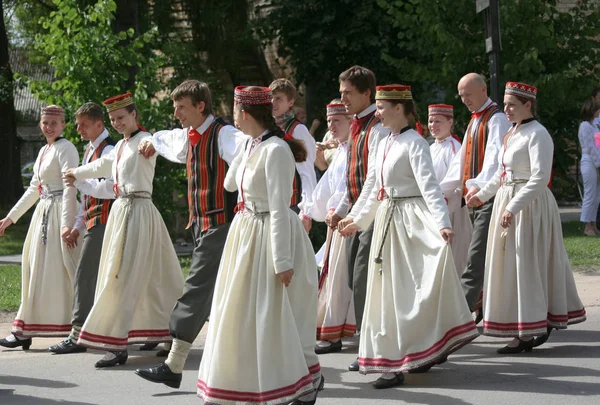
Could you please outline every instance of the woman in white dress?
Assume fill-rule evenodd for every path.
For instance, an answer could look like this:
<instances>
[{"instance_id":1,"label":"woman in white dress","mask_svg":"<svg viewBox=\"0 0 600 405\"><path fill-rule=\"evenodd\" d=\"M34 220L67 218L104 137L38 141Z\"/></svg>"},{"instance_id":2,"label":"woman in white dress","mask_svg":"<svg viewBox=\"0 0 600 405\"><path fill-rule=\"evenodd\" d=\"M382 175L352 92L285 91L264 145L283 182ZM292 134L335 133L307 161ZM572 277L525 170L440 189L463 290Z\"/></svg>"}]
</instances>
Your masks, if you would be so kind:
<instances>
[{"instance_id":1,"label":"woman in white dress","mask_svg":"<svg viewBox=\"0 0 600 405\"><path fill-rule=\"evenodd\" d=\"M467 201L470 206L477 206L495 196L488 239L483 292L484 334L490 336L515 338L507 346L498 350L498 354L510 354L528 351L546 341L552 328L566 329L567 325L582 322L586 319L585 310L577 292L572 271L564 245L559 211L553 195L547 186L550 181L553 157L553 141L547 130L534 117L537 88L521 83L507 82L504 97L504 110L513 127L505 136L503 142L504 146L499 156L499 169L491 180L476 194Z\"/></svg>"},{"instance_id":2,"label":"woman in white dress","mask_svg":"<svg viewBox=\"0 0 600 405\"><path fill-rule=\"evenodd\" d=\"M283 134L272 117L271 90L263 87L238 87L235 91L234 119L237 127L252 138L234 160L227 173L224 187L229 191L239 190L237 213L232 223L223 252L214 294L207 337L200 366L197 387L199 396L206 404L314 404L323 381L317 356L314 351L317 307L317 268L313 248L300 219L290 208L295 161L304 161L307 152L301 143L295 140L283 141Z\"/></svg>"},{"instance_id":3,"label":"woman in white dress","mask_svg":"<svg viewBox=\"0 0 600 405\"><path fill-rule=\"evenodd\" d=\"M71 233L75 224L78 207L76 196L77 190L62 181L62 172L78 165L79 155L74 145L61 136L65 126L64 110L60 107L53 105L42 109L40 126L47 143L40 151L33 168L33 176L29 186L21 198L4 219L0 220L0 236L39 200L31 220L28 232L23 246L22 259L22 289L21 304L13 324L12 334L0 341L0 346L12 348L21 347L25 350L29 349L33 337L43 337L68 336L73 297L73 281L80 253L80 238Z\"/></svg>"},{"instance_id":4,"label":"woman in white dress","mask_svg":"<svg viewBox=\"0 0 600 405\"><path fill-rule=\"evenodd\" d=\"M328 128L333 140L338 145L331 163L319 181L313 193L312 204L308 207L302 207L302 212L316 221L325 222L328 226L327 240L317 255L317 261L321 263L321 272L319 281L317 329L317 339L320 340L315 349L316 354L323 354L342 351L342 338L354 336L356 329L356 323L352 291L349 286L346 242L339 232L331 227L331 216L345 194L346 185L347 142L349 134L351 119L341 101L336 98L326 107Z\"/></svg>"},{"instance_id":5,"label":"woman in white dress","mask_svg":"<svg viewBox=\"0 0 600 405\"><path fill-rule=\"evenodd\" d=\"M600 201L600 181L598 169L600 168L600 147L596 145L596 141L595 136L600 130L593 125L593 123L600 113L600 105L592 100L586 100L583 105L581 111L581 121L578 133L578 137L581 149L581 156L580 169L583 181L584 191L580 220L585 224L584 231L584 235L589 236L595 236L600 235L600 232L596 226L596 218Z\"/></svg>"},{"instance_id":6,"label":"woman in white dress","mask_svg":"<svg viewBox=\"0 0 600 405\"><path fill-rule=\"evenodd\" d=\"M446 360L447 356L478 336L477 330L466 303L455 267L449 244L453 236L447 207L435 175L428 142L409 126L409 120L414 120L415 107L409 86L377 86L376 100L377 112L384 127L391 130L390 135L381 141L377 150L374 175L375 186L364 207L341 232L345 236L366 228L375 220L373 239L370 256L365 315L362 323L358 362L360 373L383 373L373 384L375 388L387 388L400 385L404 382L403 371L424 372Z\"/></svg>"},{"instance_id":7,"label":"woman in white dress","mask_svg":"<svg viewBox=\"0 0 600 405\"><path fill-rule=\"evenodd\" d=\"M95 364L97 368L117 366L128 361L127 345L134 343L171 342L171 337L168 328L168 322L173 307L183 290L183 276L175 251L162 217L152 202L152 185L156 161L156 155L147 159L138 153L138 144L152 135L139 128L137 122L137 112L131 94L128 93L105 100L112 127L124 136L110 153L93 162L68 171L66 175L71 181L112 176L115 184L113 188L117 198L110 211L103 243L94 305L80 333L77 344L108 351L104 357Z\"/></svg>"},{"instance_id":8,"label":"woman in white dress","mask_svg":"<svg viewBox=\"0 0 600 405\"><path fill-rule=\"evenodd\" d=\"M437 181L441 182L444 178L453 159L460 150L461 146L460 141L452 135L453 119L453 105L435 104L428 107L428 128L435 141L430 145L430 149ZM472 234L472 227L467 206L462 204L461 194L456 192L445 196L447 202L450 219L455 236L452 238L451 247L457 272L460 277L466 267L469 244Z\"/></svg>"}]
</instances>

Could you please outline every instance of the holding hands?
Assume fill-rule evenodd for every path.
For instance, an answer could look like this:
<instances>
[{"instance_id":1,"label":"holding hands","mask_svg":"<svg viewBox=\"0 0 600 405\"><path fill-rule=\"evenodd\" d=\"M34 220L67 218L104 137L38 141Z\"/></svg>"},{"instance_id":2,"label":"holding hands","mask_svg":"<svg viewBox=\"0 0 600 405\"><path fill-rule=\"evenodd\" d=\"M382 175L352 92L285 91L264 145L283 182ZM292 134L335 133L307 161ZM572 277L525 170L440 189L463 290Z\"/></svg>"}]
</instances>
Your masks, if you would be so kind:
<instances>
[{"instance_id":1,"label":"holding hands","mask_svg":"<svg viewBox=\"0 0 600 405\"><path fill-rule=\"evenodd\" d=\"M79 232L77 229L66 227L62 227L61 232L61 236L63 240L66 244L69 249L72 249L77 246L77 240L79 236Z\"/></svg>"},{"instance_id":2,"label":"holding hands","mask_svg":"<svg viewBox=\"0 0 600 405\"><path fill-rule=\"evenodd\" d=\"M153 156L156 152L156 151L153 145L150 141L144 141L146 142L141 142L138 146L138 152L143 156L148 159Z\"/></svg>"},{"instance_id":3,"label":"holding hands","mask_svg":"<svg viewBox=\"0 0 600 405\"><path fill-rule=\"evenodd\" d=\"M465 201L467 205L468 206L473 208L474 207L478 207L484 204L483 203L476 195L479 191L479 188L475 187L471 187L465 197Z\"/></svg>"},{"instance_id":4,"label":"holding hands","mask_svg":"<svg viewBox=\"0 0 600 405\"><path fill-rule=\"evenodd\" d=\"M347 237L352 237L356 232L360 231L360 227L354 223L353 218L345 218L338 223L338 230L342 236Z\"/></svg>"}]
</instances>

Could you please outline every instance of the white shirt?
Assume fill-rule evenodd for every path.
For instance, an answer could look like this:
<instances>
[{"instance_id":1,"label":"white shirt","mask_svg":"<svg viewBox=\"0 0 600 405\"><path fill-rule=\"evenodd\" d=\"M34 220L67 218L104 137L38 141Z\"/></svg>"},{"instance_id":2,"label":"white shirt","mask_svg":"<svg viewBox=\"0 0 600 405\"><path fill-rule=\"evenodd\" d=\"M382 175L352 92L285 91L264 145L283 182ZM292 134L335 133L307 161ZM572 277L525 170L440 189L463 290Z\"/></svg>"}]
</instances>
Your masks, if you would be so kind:
<instances>
[{"instance_id":1,"label":"white shirt","mask_svg":"<svg viewBox=\"0 0 600 405\"><path fill-rule=\"evenodd\" d=\"M189 141L188 132L190 128L178 129L157 131L152 137L151 141L158 154L171 161L176 163L187 164L188 143ZM219 132L218 143L219 156L230 166L235 156L244 148L245 142L250 138L231 125L224 125ZM203 134L216 118L211 114L206 119L203 124L196 128L199 134Z\"/></svg>"},{"instance_id":2,"label":"white shirt","mask_svg":"<svg viewBox=\"0 0 600 405\"><path fill-rule=\"evenodd\" d=\"M439 183L443 180L450 166L455 155L460 151L461 143L451 136L448 137L440 141L436 140L430 145L430 149L435 171L436 177Z\"/></svg>"},{"instance_id":3,"label":"white shirt","mask_svg":"<svg viewBox=\"0 0 600 405\"><path fill-rule=\"evenodd\" d=\"M384 129L379 121L371 130L368 147L368 167L367 176L358 199L352 206L352 210L348 217L354 218L361 211L367 200L375 184L375 166L378 146L380 146L381 142L390 133L390 129ZM335 212L338 216L343 217L347 215L350 206L348 190L340 202ZM361 119L368 114L376 110L376 105L372 104L356 116Z\"/></svg>"},{"instance_id":4,"label":"white shirt","mask_svg":"<svg viewBox=\"0 0 600 405\"><path fill-rule=\"evenodd\" d=\"M467 179L466 184L467 189L474 187L481 189L494 175L498 167L498 158L502 148L502 143L504 135L510 130L511 124L504 113L500 112L493 115L488 122L488 135L485 150L485 154L482 169L475 179ZM462 184L466 150L467 136L474 137L473 131L469 134L466 133L459 153L456 154L444 179L441 183L441 187L444 194L450 194L462 190ZM477 112L482 111L492 104L492 100L488 98L486 102ZM472 128L474 129L481 118L477 118L473 123Z\"/></svg>"},{"instance_id":5,"label":"white shirt","mask_svg":"<svg viewBox=\"0 0 600 405\"><path fill-rule=\"evenodd\" d=\"M303 142L307 152L306 159L304 162L296 162L296 169L301 179L302 195L300 203L298 205L301 211L311 202L313 193L317 183L315 170L316 148L316 143L313 137L308 130L306 126L302 124L298 124L293 130L292 135L294 138ZM303 215L302 211L299 215Z\"/></svg>"},{"instance_id":6,"label":"white shirt","mask_svg":"<svg viewBox=\"0 0 600 405\"><path fill-rule=\"evenodd\" d=\"M85 229L84 218L84 214L83 195L86 195L101 199L115 199L113 188L114 182L111 176L107 178L103 179L96 179L76 180L74 184L82 194L80 208L76 218L75 228L81 230ZM89 152L82 159L82 165L89 163L95 151L100 145L109 135L108 131L105 128L96 140L88 142ZM112 145L108 145L103 149L100 157L104 156L111 152L115 147Z\"/></svg>"},{"instance_id":7,"label":"white shirt","mask_svg":"<svg viewBox=\"0 0 600 405\"><path fill-rule=\"evenodd\" d=\"M596 146L595 134L600 131L587 121L582 121L579 127L578 138L580 143L582 155L581 161L586 161L591 160L595 167L600 167L600 147Z\"/></svg>"}]
</instances>

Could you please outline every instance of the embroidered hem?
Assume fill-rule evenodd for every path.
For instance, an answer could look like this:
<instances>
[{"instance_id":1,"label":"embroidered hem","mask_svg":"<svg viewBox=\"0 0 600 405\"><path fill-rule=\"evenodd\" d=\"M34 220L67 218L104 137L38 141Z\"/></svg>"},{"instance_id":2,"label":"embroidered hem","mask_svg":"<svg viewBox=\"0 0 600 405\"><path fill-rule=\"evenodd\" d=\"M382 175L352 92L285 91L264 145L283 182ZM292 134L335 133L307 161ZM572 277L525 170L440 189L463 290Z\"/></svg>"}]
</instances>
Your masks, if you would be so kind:
<instances>
[{"instance_id":1,"label":"embroidered hem","mask_svg":"<svg viewBox=\"0 0 600 405\"><path fill-rule=\"evenodd\" d=\"M570 311L566 314L557 315L549 313L547 315L547 319L535 322L527 322L509 323L493 322L484 320L484 325L483 334L487 336L498 337L527 337L545 335L548 327L559 329L566 329L568 325L580 323L586 321L586 312L584 307L582 309L574 311Z\"/></svg>"},{"instance_id":2,"label":"embroidered hem","mask_svg":"<svg viewBox=\"0 0 600 405\"><path fill-rule=\"evenodd\" d=\"M95 349L114 351L122 351L126 350L128 345L132 344L147 343L160 343L173 341L168 329L163 330L135 330L129 331L127 338L121 338L99 335L90 333L83 330L80 333L76 344Z\"/></svg>"},{"instance_id":3,"label":"embroidered hem","mask_svg":"<svg viewBox=\"0 0 600 405\"><path fill-rule=\"evenodd\" d=\"M23 320L15 319L12 326L12 333L18 336L29 337L64 337L68 336L71 329L71 324L58 325L54 324L26 324Z\"/></svg>"}]
</instances>

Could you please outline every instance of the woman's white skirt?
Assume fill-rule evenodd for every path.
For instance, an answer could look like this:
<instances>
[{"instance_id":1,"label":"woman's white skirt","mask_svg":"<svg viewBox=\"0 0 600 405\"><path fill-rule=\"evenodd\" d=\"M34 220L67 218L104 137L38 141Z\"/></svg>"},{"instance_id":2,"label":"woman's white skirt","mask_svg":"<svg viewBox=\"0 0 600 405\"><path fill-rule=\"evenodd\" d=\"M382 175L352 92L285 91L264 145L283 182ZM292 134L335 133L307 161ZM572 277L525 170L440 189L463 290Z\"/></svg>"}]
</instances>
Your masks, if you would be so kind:
<instances>
[{"instance_id":1,"label":"woman's white skirt","mask_svg":"<svg viewBox=\"0 0 600 405\"><path fill-rule=\"evenodd\" d=\"M248 211L241 211L234 218L225 245L217 279L210 317L208 333L200 366L197 386L199 397L211 404L288 404L295 399L317 389L321 376L319 362L314 351L317 307L317 268L313 248L299 218L290 210L291 248L294 274L290 284L286 289L275 273L271 248L270 215L254 215Z\"/></svg>"},{"instance_id":2,"label":"woman's white skirt","mask_svg":"<svg viewBox=\"0 0 600 405\"><path fill-rule=\"evenodd\" d=\"M71 328L74 280L81 249L82 235L78 240L77 247L70 250L61 238L62 195L49 198L41 198L34 211L23 247L22 260L22 285L21 304L13 324L12 332L17 335L25 337L59 337L68 336ZM42 242L42 225L44 213L47 213L47 240L45 246Z\"/></svg>"},{"instance_id":3,"label":"woman's white skirt","mask_svg":"<svg viewBox=\"0 0 600 405\"><path fill-rule=\"evenodd\" d=\"M327 239L325 245L325 253L324 263L319 280L317 328L317 339L336 341L344 337L354 336L356 329L356 323L352 289L349 287L348 262L346 244L345 240L338 231L328 228Z\"/></svg>"},{"instance_id":4,"label":"woman's white skirt","mask_svg":"<svg viewBox=\"0 0 600 405\"><path fill-rule=\"evenodd\" d=\"M176 300L181 296L183 289L183 276L177 256L162 217L150 199L135 199L119 198L113 204L106 227L102 250L94 305L82 329L77 343L85 346L112 351L121 351L126 350L127 345L133 343L164 342L172 340L168 327L169 319Z\"/></svg>"},{"instance_id":5,"label":"woman's white skirt","mask_svg":"<svg viewBox=\"0 0 600 405\"><path fill-rule=\"evenodd\" d=\"M571 266L565 249L560 218L557 204L550 190L546 189L529 205L514 216L512 224L503 236L504 229L500 225L500 220L513 194L512 186L504 186L496 194L489 230L484 283L484 335L501 337L526 337L546 334L547 326L563 330L570 324L582 322L586 319L585 310L577 292Z\"/></svg>"},{"instance_id":6,"label":"woman's white skirt","mask_svg":"<svg viewBox=\"0 0 600 405\"><path fill-rule=\"evenodd\" d=\"M478 333L465 300L455 267L451 250L440 235L439 230L423 199L419 197L394 201L387 199L381 204L376 214L369 266L366 302L359 349L359 371L364 374L372 373L401 372L436 363L477 337ZM382 264L375 263L381 244L390 209L393 215L387 237L383 245Z\"/></svg>"}]
</instances>

